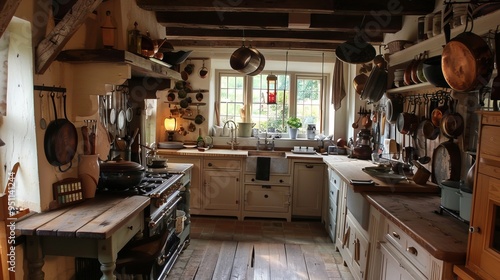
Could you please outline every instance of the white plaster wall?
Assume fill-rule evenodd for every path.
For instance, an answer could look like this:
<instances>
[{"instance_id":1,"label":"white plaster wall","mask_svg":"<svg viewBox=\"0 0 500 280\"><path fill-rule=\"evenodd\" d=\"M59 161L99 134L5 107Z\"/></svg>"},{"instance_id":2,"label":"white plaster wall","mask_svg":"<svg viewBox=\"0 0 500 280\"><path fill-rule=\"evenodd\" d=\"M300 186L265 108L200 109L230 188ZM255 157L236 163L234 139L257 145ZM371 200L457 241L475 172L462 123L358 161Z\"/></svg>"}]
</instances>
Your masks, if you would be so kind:
<instances>
[{"instance_id":1,"label":"white plaster wall","mask_svg":"<svg viewBox=\"0 0 500 280\"><path fill-rule=\"evenodd\" d=\"M0 118L0 134L6 145L0 149L0 156L3 166L1 170L2 186L6 185L8 173L16 162L21 162L15 181L15 196L16 204L38 211L40 210L39 200L40 196L39 188L36 137L34 110L33 79L32 78L33 66L30 23L21 19L14 18L8 26L8 32L4 36L10 35L9 53L8 58L7 115Z\"/></svg>"}]
</instances>

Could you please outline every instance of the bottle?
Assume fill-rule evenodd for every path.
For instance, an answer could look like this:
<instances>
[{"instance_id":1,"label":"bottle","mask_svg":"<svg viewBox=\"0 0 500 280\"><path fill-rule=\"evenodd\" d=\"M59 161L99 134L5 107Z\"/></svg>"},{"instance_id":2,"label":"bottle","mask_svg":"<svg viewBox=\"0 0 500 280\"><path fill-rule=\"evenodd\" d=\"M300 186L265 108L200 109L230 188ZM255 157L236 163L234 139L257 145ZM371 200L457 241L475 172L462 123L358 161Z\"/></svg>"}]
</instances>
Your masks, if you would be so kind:
<instances>
[{"instance_id":1,"label":"bottle","mask_svg":"<svg viewBox=\"0 0 500 280\"><path fill-rule=\"evenodd\" d=\"M134 29L128 31L128 51L133 53L140 54L141 52L141 45L142 37L139 30L137 29L138 23L134 21Z\"/></svg>"},{"instance_id":2,"label":"bottle","mask_svg":"<svg viewBox=\"0 0 500 280\"><path fill-rule=\"evenodd\" d=\"M197 139L197 147L205 147L205 142L202 136L201 135L201 128L199 128L199 135Z\"/></svg>"}]
</instances>

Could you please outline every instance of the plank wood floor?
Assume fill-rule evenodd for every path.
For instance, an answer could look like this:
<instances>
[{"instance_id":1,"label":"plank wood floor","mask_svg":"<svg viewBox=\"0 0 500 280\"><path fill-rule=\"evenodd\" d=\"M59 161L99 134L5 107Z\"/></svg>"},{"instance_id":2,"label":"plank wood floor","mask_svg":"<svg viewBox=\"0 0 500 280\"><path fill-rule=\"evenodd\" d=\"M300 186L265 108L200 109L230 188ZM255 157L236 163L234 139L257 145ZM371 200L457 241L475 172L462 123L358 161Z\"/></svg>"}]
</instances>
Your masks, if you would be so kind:
<instances>
[{"instance_id":1,"label":"plank wood floor","mask_svg":"<svg viewBox=\"0 0 500 280\"><path fill-rule=\"evenodd\" d=\"M353 279L347 267L343 266L342 260L334 245L323 230L321 223L293 223L270 221L234 221L217 218L216 220L210 219L194 219L191 242L180 256L170 273L167 279L199 279L203 280L242 279L311 279L326 280Z\"/></svg>"}]
</instances>

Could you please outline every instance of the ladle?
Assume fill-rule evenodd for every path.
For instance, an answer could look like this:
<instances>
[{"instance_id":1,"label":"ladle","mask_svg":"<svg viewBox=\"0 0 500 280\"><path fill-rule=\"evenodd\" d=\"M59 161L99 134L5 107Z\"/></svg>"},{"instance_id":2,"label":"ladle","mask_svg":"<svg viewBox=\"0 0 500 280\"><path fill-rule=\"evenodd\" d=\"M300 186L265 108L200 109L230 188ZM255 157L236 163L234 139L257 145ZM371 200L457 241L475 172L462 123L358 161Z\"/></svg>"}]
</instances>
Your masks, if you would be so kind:
<instances>
[{"instance_id":1,"label":"ladle","mask_svg":"<svg viewBox=\"0 0 500 280\"><path fill-rule=\"evenodd\" d=\"M422 164L426 164L430 162L431 160L431 159L427 154L427 138L424 142L424 147L425 151L424 152L424 156L420 157L418 160L418 162Z\"/></svg>"},{"instance_id":2,"label":"ladle","mask_svg":"<svg viewBox=\"0 0 500 280\"><path fill-rule=\"evenodd\" d=\"M359 126L359 124L358 124L361 117L361 113L358 117L358 119L352 124L352 128L357 129Z\"/></svg>"},{"instance_id":3,"label":"ladle","mask_svg":"<svg viewBox=\"0 0 500 280\"><path fill-rule=\"evenodd\" d=\"M43 110L43 100L44 96L41 90L39 94L40 100L40 111L41 115L40 124L41 129L45 130L47 127L47 123L44 117Z\"/></svg>"}]
</instances>

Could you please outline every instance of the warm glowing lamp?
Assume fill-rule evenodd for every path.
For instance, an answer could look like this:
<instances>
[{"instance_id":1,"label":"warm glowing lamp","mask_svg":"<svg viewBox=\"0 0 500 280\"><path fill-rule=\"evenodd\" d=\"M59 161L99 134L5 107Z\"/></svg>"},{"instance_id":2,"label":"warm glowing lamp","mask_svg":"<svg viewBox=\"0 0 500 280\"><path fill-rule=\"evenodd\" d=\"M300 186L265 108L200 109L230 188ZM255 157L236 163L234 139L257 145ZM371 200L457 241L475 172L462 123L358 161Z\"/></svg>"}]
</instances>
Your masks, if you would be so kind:
<instances>
[{"instance_id":1,"label":"warm glowing lamp","mask_svg":"<svg viewBox=\"0 0 500 280\"><path fill-rule=\"evenodd\" d=\"M176 125L176 119L171 116L164 119L164 127L168 135L167 138L168 141L173 141L173 135L175 131Z\"/></svg>"},{"instance_id":2,"label":"warm glowing lamp","mask_svg":"<svg viewBox=\"0 0 500 280\"><path fill-rule=\"evenodd\" d=\"M267 76L267 103L270 104L276 104L276 100L277 88L276 90L277 84L277 76L271 73L271 74Z\"/></svg>"}]
</instances>

